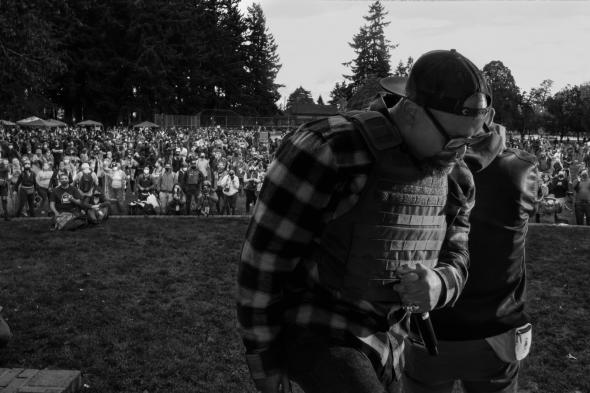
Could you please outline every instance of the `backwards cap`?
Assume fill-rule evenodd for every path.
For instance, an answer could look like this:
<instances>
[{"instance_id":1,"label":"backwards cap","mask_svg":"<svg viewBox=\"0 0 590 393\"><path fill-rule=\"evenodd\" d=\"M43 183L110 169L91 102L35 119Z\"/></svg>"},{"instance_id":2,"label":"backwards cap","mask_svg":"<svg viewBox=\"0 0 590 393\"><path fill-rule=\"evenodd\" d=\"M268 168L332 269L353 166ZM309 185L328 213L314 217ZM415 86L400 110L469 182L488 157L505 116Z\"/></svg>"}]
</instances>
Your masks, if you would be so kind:
<instances>
[{"instance_id":1,"label":"backwards cap","mask_svg":"<svg viewBox=\"0 0 590 393\"><path fill-rule=\"evenodd\" d=\"M383 78L380 82L381 86L387 91L407 98L419 105L457 115L475 117L486 115L492 103L491 91L481 71L468 59L455 50L456 49L430 51L420 57L413 65L408 78L394 77ZM486 103L481 102L476 105L466 105L466 101L479 93L483 94Z\"/></svg>"}]
</instances>

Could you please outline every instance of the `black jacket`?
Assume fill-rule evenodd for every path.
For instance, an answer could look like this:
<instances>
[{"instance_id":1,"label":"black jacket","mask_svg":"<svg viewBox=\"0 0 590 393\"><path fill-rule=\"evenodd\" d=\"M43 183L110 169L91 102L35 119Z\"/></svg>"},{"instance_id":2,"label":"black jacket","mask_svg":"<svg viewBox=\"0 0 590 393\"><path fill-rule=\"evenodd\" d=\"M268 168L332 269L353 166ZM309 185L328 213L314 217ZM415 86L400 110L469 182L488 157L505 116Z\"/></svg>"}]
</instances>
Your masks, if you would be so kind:
<instances>
[{"instance_id":1,"label":"black jacket","mask_svg":"<svg viewBox=\"0 0 590 393\"><path fill-rule=\"evenodd\" d=\"M469 236L470 265L467 283L462 294L454 307L441 309L430 312L436 333L439 339L448 340L466 340L483 338L496 335L524 324L530 320L524 309L526 292L525 246L529 218L535 213L538 203L538 196L540 180L535 156L516 149L507 149L498 155L488 167L474 174L476 189L476 202L470 217L471 230Z\"/></svg>"}]
</instances>

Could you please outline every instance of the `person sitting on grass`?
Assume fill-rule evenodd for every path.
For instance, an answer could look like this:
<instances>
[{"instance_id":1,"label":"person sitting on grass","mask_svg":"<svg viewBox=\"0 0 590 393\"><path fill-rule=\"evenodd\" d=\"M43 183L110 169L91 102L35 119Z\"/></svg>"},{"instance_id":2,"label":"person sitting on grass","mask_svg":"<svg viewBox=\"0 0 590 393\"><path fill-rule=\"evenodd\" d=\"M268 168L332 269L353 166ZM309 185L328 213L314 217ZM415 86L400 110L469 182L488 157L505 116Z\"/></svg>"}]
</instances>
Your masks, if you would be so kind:
<instances>
[{"instance_id":1,"label":"person sitting on grass","mask_svg":"<svg viewBox=\"0 0 590 393\"><path fill-rule=\"evenodd\" d=\"M95 190L92 197L90 198L89 203L90 207L86 211L88 223L96 225L104 221L109 217L110 209L110 205L108 201L106 201L104 196L99 190Z\"/></svg>"},{"instance_id":2,"label":"person sitting on grass","mask_svg":"<svg viewBox=\"0 0 590 393\"><path fill-rule=\"evenodd\" d=\"M138 199L144 201L146 200L149 193L153 192L155 188L152 178L150 175L150 169L146 166L143 170L143 174L138 177L137 180L138 195Z\"/></svg>"},{"instance_id":3,"label":"person sitting on grass","mask_svg":"<svg viewBox=\"0 0 590 393\"><path fill-rule=\"evenodd\" d=\"M70 185L68 174L60 174L58 187L54 188L50 196L50 209L54 215L52 222L52 226L50 230L72 230L86 225L86 217L81 214L80 208L87 209L91 207L82 201L82 195L76 187Z\"/></svg>"}]
</instances>

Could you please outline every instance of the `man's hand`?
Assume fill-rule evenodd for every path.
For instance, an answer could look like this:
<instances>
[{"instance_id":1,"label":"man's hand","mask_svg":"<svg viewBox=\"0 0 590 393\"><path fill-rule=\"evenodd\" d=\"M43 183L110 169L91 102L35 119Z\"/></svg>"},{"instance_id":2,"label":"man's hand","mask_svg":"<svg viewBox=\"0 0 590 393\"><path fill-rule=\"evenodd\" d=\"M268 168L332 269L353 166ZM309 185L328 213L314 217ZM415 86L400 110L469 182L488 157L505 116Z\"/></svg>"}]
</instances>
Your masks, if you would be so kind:
<instances>
[{"instance_id":1,"label":"man's hand","mask_svg":"<svg viewBox=\"0 0 590 393\"><path fill-rule=\"evenodd\" d=\"M405 271L401 272L401 279L400 283L394 285L394 290L398 292L402 301L402 305L406 306L413 305L418 307L411 312L427 312L435 308L439 300L442 288L442 283L440 278L434 270L425 268L422 264L418 263L414 269L409 269Z\"/></svg>"},{"instance_id":2,"label":"man's hand","mask_svg":"<svg viewBox=\"0 0 590 393\"><path fill-rule=\"evenodd\" d=\"M281 372L281 373L267 377L268 378L254 380L255 385L258 392L263 393L291 393L291 387L290 382L286 373Z\"/></svg>"}]
</instances>

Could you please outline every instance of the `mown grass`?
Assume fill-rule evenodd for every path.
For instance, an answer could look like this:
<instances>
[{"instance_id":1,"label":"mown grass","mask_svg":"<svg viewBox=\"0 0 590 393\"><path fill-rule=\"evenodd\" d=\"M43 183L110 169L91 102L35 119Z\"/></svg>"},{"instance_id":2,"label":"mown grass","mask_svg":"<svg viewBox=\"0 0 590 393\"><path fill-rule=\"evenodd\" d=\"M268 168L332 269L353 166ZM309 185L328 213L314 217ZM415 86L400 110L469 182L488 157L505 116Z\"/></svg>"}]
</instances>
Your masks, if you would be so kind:
<instances>
[{"instance_id":1,"label":"mown grass","mask_svg":"<svg viewBox=\"0 0 590 393\"><path fill-rule=\"evenodd\" d=\"M238 256L247 223L246 218L176 218L174 219L142 218L113 219L103 227L60 233L48 233L48 221L16 221L0 224L0 303L16 337L7 348L0 351L0 367L80 369L83 376L84 392L106 393L111 392L254 392L243 359L241 343L236 328L234 298ZM590 230L586 228L546 226L532 226L529 235L528 260L530 309L534 323L534 341L532 353L525 362L520 380L522 391L557 393L590 392L590 295L587 284L590 273Z\"/></svg>"}]
</instances>

